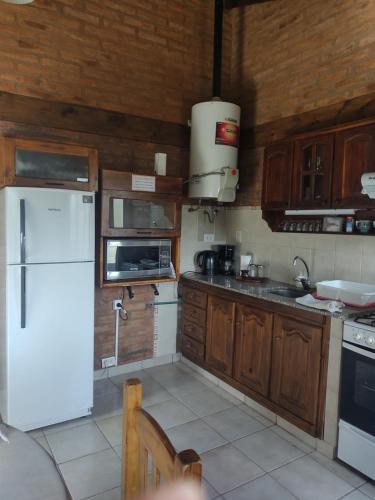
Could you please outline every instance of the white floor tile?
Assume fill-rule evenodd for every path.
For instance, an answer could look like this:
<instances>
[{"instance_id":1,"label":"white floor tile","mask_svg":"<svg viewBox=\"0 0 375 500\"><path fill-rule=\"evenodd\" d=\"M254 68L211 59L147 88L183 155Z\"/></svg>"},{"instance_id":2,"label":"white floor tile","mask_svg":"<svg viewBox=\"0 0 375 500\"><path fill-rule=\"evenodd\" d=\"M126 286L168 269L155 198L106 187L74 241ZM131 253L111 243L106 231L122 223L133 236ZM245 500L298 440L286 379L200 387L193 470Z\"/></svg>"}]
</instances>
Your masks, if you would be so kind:
<instances>
[{"instance_id":1,"label":"white floor tile","mask_svg":"<svg viewBox=\"0 0 375 500\"><path fill-rule=\"evenodd\" d=\"M342 463L328 458L316 451L314 451L310 456L325 468L339 477L351 485L355 488L358 488L366 483L366 478L362 475L347 467Z\"/></svg>"},{"instance_id":2,"label":"white floor tile","mask_svg":"<svg viewBox=\"0 0 375 500\"><path fill-rule=\"evenodd\" d=\"M73 500L83 500L115 488L119 487L121 483L121 463L119 458L111 448L110 449L70 461L60 465L60 469L70 492L73 496Z\"/></svg>"},{"instance_id":3,"label":"white floor tile","mask_svg":"<svg viewBox=\"0 0 375 500\"><path fill-rule=\"evenodd\" d=\"M234 442L233 445L241 451L264 470L268 472L281 466L304 455L304 452L299 449L295 446L280 437L269 429L263 430Z\"/></svg>"},{"instance_id":4,"label":"white floor tile","mask_svg":"<svg viewBox=\"0 0 375 500\"><path fill-rule=\"evenodd\" d=\"M42 437L36 438L36 440L50 456L53 457L53 454L51 449L46 438L44 436Z\"/></svg>"},{"instance_id":5,"label":"white floor tile","mask_svg":"<svg viewBox=\"0 0 375 500\"><path fill-rule=\"evenodd\" d=\"M179 396L178 398L195 413L200 417L203 417L214 414L234 406L229 400L222 397L222 396L211 390L205 390L203 391L185 395L183 396Z\"/></svg>"},{"instance_id":6,"label":"white floor tile","mask_svg":"<svg viewBox=\"0 0 375 500\"><path fill-rule=\"evenodd\" d=\"M84 417L67 421L62 423L53 425L43 428L43 434L47 436L47 435L58 432L73 428L81 425L85 425L89 423L93 422L93 420L91 416L86 416L88 417Z\"/></svg>"},{"instance_id":7,"label":"white floor tile","mask_svg":"<svg viewBox=\"0 0 375 500\"><path fill-rule=\"evenodd\" d=\"M103 395L119 391L119 388L115 386L115 384L108 378L103 378L105 379L95 380L94 385L94 397L99 397Z\"/></svg>"},{"instance_id":8,"label":"white floor tile","mask_svg":"<svg viewBox=\"0 0 375 500\"><path fill-rule=\"evenodd\" d=\"M271 420L262 415L252 408L246 404L242 404L237 407L242 411L246 413L261 423L265 427L270 427L276 424Z\"/></svg>"},{"instance_id":9,"label":"white floor tile","mask_svg":"<svg viewBox=\"0 0 375 500\"><path fill-rule=\"evenodd\" d=\"M107 418L111 416L122 414L122 391L116 393L106 394L100 397L94 399L94 406L92 416L97 420L103 418Z\"/></svg>"},{"instance_id":10,"label":"white floor tile","mask_svg":"<svg viewBox=\"0 0 375 500\"><path fill-rule=\"evenodd\" d=\"M361 492L360 490L356 490L354 491L343 497L342 496L342 500L369 500L370 497L362 493Z\"/></svg>"},{"instance_id":11,"label":"white floor tile","mask_svg":"<svg viewBox=\"0 0 375 500\"><path fill-rule=\"evenodd\" d=\"M264 474L264 471L251 461L237 449L230 444L217 448L201 455L203 466L203 475L216 490L221 494L229 491L248 482L253 479Z\"/></svg>"},{"instance_id":12,"label":"white floor tile","mask_svg":"<svg viewBox=\"0 0 375 500\"><path fill-rule=\"evenodd\" d=\"M265 475L229 492L224 495L225 500L296 500L296 497L289 492L273 479L269 475Z\"/></svg>"},{"instance_id":13,"label":"white floor tile","mask_svg":"<svg viewBox=\"0 0 375 500\"><path fill-rule=\"evenodd\" d=\"M150 378L150 375L147 374L145 370L140 370L132 372L126 373L125 373L111 377L110 380L118 389L122 390L124 382L129 379L131 379L135 378L139 379L142 383Z\"/></svg>"},{"instance_id":14,"label":"white floor tile","mask_svg":"<svg viewBox=\"0 0 375 500\"><path fill-rule=\"evenodd\" d=\"M179 426L171 428L167 433L172 443L178 452L187 449L193 449L199 454L227 443L227 441L202 420L196 420Z\"/></svg>"},{"instance_id":15,"label":"white floor tile","mask_svg":"<svg viewBox=\"0 0 375 500\"><path fill-rule=\"evenodd\" d=\"M289 464L271 472L271 476L275 479L298 498L302 500L315 500L319 499L330 500L336 500L352 491L353 487L349 484L330 472L308 456L306 456Z\"/></svg>"},{"instance_id":16,"label":"white floor tile","mask_svg":"<svg viewBox=\"0 0 375 500\"><path fill-rule=\"evenodd\" d=\"M61 463L109 448L109 444L98 428L95 423L88 423L88 424L50 434L46 436L54 457L57 463Z\"/></svg>"},{"instance_id":17,"label":"white floor tile","mask_svg":"<svg viewBox=\"0 0 375 500\"><path fill-rule=\"evenodd\" d=\"M360 491L365 494L372 499L375 499L375 481L371 481L367 483L360 487Z\"/></svg>"},{"instance_id":18,"label":"white floor tile","mask_svg":"<svg viewBox=\"0 0 375 500\"><path fill-rule=\"evenodd\" d=\"M116 488L94 496L91 497L87 500L121 500L121 488Z\"/></svg>"},{"instance_id":19,"label":"white floor tile","mask_svg":"<svg viewBox=\"0 0 375 500\"><path fill-rule=\"evenodd\" d=\"M103 433L105 437L112 447L119 445L121 445L122 441L122 433L123 415L116 415L105 419L101 419L97 421L97 425L102 433Z\"/></svg>"},{"instance_id":20,"label":"white floor tile","mask_svg":"<svg viewBox=\"0 0 375 500\"><path fill-rule=\"evenodd\" d=\"M210 500L216 499L217 498L219 494L218 493L213 487L206 479L202 478L202 487L205 498L205 499Z\"/></svg>"},{"instance_id":21,"label":"white floor tile","mask_svg":"<svg viewBox=\"0 0 375 500\"><path fill-rule=\"evenodd\" d=\"M175 399L171 399L171 400L148 407L147 410L155 419L163 429L168 429L175 426L181 425L190 421L197 419L197 416L179 401Z\"/></svg>"},{"instance_id":22,"label":"white floor tile","mask_svg":"<svg viewBox=\"0 0 375 500\"><path fill-rule=\"evenodd\" d=\"M152 376L156 380L160 383L165 382L172 379L176 377L185 376L190 376L189 372L180 367L180 363L176 363L172 364L164 365L149 368L145 370L147 374Z\"/></svg>"},{"instance_id":23,"label":"white floor tile","mask_svg":"<svg viewBox=\"0 0 375 500\"><path fill-rule=\"evenodd\" d=\"M163 386L150 377L142 386L142 405L144 408L172 399L173 397Z\"/></svg>"},{"instance_id":24,"label":"white floor tile","mask_svg":"<svg viewBox=\"0 0 375 500\"><path fill-rule=\"evenodd\" d=\"M214 429L226 439L229 441L233 441L241 438L266 428L260 422L244 412L237 407L233 407L218 413L204 417L204 420Z\"/></svg>"},{"instance_id":25,"label":"white floor tile","mask_svg":"<svg viewBox=\"0 0 375 500\"><path fill-rule=\"evenodd\" d=\"M160 382L166 390L174 396L182 398L185 395L203 391L207 390L207 384L204 383L188 375L184 375L176 377Z\"/></svg>"}]
</instances>

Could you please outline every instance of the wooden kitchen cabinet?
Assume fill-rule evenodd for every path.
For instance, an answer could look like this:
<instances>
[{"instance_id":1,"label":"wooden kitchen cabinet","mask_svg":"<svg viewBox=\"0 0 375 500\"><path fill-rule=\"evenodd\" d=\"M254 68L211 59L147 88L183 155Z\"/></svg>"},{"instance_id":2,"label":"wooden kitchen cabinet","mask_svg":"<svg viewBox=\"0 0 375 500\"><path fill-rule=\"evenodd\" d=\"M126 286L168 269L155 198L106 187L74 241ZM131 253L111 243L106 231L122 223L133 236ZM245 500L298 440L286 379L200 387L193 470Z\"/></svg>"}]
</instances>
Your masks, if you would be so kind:
<instances>
[{"instance_id":1,"label":"wooden kitchen cabinet","mask_svg":"<svg viewBox=\"0 0 375 500\"><path fill-rule=\"evenodd\" d=\"M241 392L313 436L322 436L323 428L329 337L329 317L315 312L309 312L258 298L251 297L205 284L182 278L182 330L181 350L184 356Z\"/></svg>"},{"instance_id":2,"label":"wooden kitchen cabinet","mask_svg":"<svg viewBox=\"0 0 375 500\"><path fill-rule=\"evenodd\" d=\"M238 304L236 312L236 337L235 354L234 375L235 379L264 396L268 396L271 365L272 335L273 316L272 312L267 311L250 306Z\"/></svg>"},{"instance_id":3,"label":"wooden kitchen cabinet","mask_svg":"<svg viewBox=\"0 0 375 500\"><path fill-rule=\"evenodd\" d=\"M333 184L333 208L366 208L375 207L375 200L372 200L362 194L361 177L363 173L374 171L375 167L374 161L375 157L375 124L352 128L336 133L335 158Z\"/></svg>"},{"instance_id":4,"label":"wooden kitchen cabinet","mask_svg":"<svg viewBox=\"0 0 375 500\"><path fill-rule=\"evenodd\" d=\"M207 293L183 285L182 290L182 296L183 300L182 307L182 332L181 348L182 352L185 356L193 361L203 362L205 353L206 335Z\"/></svg>"},{"instance_id":5,"label":"wooden kitchen cabinet","mask_svg":"<svg viewBox=\"0 0 375 500\"><path fill-rule=\"evenodd\" d=\"M331 185L333 165L334 137L334 133L297 140L294 145L294 159L292 189L292 199L291 208L304 208L308 209L329 207L331 202Z\"/></svg>"},{"instance_id":6,"label":"wooden kitchen cabinet","mask_svg":"<svg viewBox=\"0 0 375 500\"><path fill-rule=\"evenodd\" d=\"M316 422L318 408L321 361L322 337L323 331L320 326L311 325L301 320L278 314L275 318L273 337L271 386L271 400L278 405L304 420L313 424Z\"/></svg>"},{"instance_id":7,"label":"wooden kitchen cabinet","mask_svg":"<svg viewBox=\"0 0 375 500\"><path fill-rule=\"evenodd\" d=\"M291 140L267 146L265 150L262 198L262 210L283 210L289 208L291 191L292 163L292 145Z\"/></svg>"},{"instance_id":8,"label":"wooden kitchen cabinet","mask_svg":"<svg viewBox=\"0 0 375 500\"><path fill-rule=\"evenodd\" d=\"M7 186L22 186L59 188L92 191L97 191L98 171L98 153L95 149L79 145L56 143L31 139L11 138L3 137L0 142L0 187Z\"/></svg>"},{"instance_id":9,"label":"wooden kitchen cabinet","mask_svg":"<svg viewBox=\"0 0 375 500\"><path fill-rule=\"evenodd\" d=\"M207 364L216 369L228 375L232 375L234 346L235 316L235 303L213 295L208 296L207 313L206 360Z\"/></svg>"}]
</instances>

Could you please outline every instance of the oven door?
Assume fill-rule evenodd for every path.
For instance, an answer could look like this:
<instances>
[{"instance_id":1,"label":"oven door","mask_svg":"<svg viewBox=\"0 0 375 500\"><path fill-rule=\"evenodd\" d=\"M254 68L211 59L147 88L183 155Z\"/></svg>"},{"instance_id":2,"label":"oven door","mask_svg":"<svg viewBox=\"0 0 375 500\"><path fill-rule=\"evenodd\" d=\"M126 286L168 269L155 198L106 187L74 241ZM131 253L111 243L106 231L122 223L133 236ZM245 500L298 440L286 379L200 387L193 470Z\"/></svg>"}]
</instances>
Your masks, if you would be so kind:
<instances>
[{"instance_id":1,"label":"oven door","mask_svg":"<svg viewBox=\"0 0 375 500\"><path fill-rule=\"evenodd\" d=\"M342 420L375 437L375 352L344 342L343 347L342 374L341 397L341 402L340 415Z\"/></svg>"}]
</instances>

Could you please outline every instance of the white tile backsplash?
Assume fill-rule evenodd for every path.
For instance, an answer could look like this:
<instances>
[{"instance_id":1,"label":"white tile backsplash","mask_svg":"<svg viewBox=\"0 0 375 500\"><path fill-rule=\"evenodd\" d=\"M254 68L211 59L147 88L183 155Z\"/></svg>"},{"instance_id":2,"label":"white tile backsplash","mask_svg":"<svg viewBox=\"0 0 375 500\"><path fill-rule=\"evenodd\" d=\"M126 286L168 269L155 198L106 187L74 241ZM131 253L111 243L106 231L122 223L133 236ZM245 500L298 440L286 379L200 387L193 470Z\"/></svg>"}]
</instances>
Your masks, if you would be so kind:
<instances>
[{"instance_id":1,"label":"white tile backsplash","mask_svg":"<svg viewBox=\"0 0 375 500\"><path fill-rule=\"evenodd\" d=\"M274 279L292 283L295 276L302 267L293 268L292 261L296 254L307 260L313 282L332 279L340 279L359 282L375 283L375 237L367 236L307 234L279 233L272 233L267 224L262 218L261 208L246 207L226 208L226 226L227 242L235 244L235 231L239 229L243 232L242 244L237 244L238 253L246 254L248 252L253 253L255 262L266 264L266 275Z\"/></svg>"}]
</instances>

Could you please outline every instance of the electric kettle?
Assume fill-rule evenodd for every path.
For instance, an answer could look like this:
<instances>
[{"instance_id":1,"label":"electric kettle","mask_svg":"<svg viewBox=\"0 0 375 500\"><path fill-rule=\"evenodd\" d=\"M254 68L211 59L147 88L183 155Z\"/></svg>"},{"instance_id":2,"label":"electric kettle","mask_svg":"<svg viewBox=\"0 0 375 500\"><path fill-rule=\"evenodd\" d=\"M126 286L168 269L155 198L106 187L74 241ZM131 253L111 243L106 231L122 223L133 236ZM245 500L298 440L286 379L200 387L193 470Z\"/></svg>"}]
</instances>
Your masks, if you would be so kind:
<instances>
[{"instance_id":1,"label":"electric kettle","mask_svg":"<svg viewBox=\"0 0 375 500\"><path fill-rule=\"evenodd\" d=\"M208 250L206 251L202 251L197 254L196 259L196 263L202 274L209 275L211 276L217 274L218 270L218 256L217 252Z\"/></svg>"}]
</instances>

